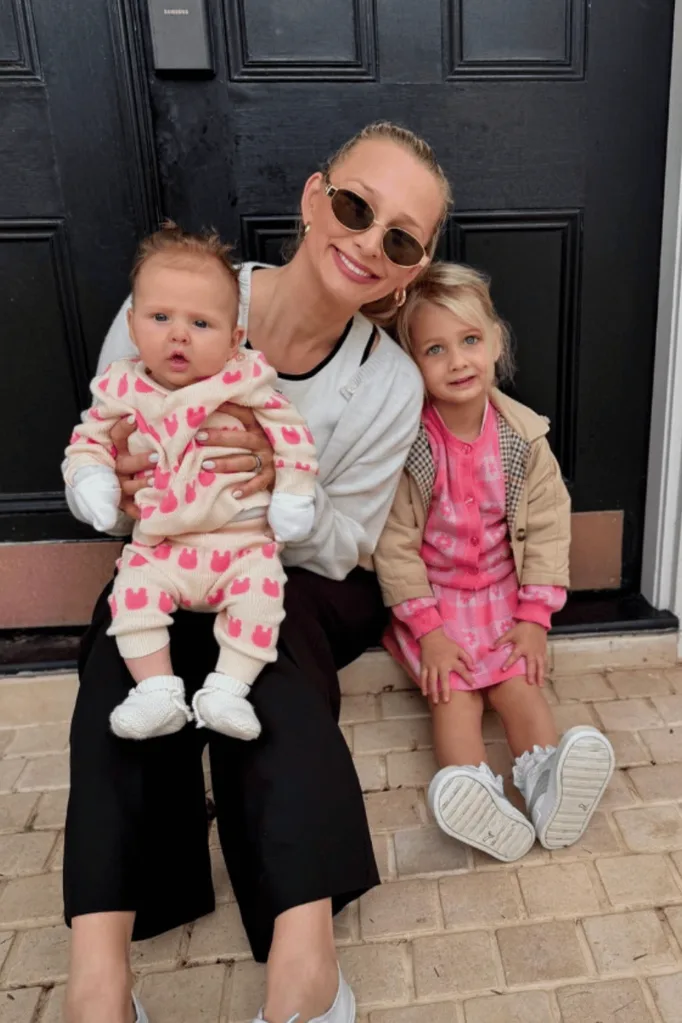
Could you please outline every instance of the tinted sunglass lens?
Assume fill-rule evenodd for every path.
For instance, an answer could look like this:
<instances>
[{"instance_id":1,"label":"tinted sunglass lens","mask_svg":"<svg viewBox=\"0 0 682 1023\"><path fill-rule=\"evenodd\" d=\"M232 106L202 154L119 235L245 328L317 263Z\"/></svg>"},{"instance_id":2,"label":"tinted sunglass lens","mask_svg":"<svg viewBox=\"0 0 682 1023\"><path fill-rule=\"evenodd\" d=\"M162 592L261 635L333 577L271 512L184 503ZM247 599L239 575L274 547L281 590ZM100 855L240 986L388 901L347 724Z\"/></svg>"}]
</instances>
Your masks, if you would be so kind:
<instances>
[{"instance_id":1,"label":"tinted sunglass lens","mask_svg":"<svg viewBox=\"0 0 682 1023\"><path fill-rule=\"evenodd\" d=\"M408 233L398 228L392 228L385 233L384 240L384 251L389 260L400 266L407 267L416 266L421 260L424 254L424 250L421 244Z\"/></svg>"},{"instance_id":2,"label":"tinted sunglass lens","mask_svg":"<svg viewBox=\"0 0 682 1023\"><path fill-rule=\"evenodd\" d=\"M372 224L374 216L370 206L359 196L345 190L339 190L334 195L331 201L334 214L340 223L349 230L360 231L368 229Z\"/></svg>"}]
</instances>

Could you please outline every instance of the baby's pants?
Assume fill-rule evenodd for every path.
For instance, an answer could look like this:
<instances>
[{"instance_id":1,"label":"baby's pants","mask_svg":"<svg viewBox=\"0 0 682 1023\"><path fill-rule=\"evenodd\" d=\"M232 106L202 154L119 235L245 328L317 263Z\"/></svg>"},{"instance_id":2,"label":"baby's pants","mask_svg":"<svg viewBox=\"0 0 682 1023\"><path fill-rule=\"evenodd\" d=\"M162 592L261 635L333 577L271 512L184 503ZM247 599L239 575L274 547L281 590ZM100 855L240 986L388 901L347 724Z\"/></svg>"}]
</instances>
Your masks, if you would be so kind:
<instances>
[{"instance_id":1,"label":"baby's pants","mask_svg":"<svg viewBox=\"0 0 682 1023\"><path fill-rule=\"evenodd\" d=\"M265 520L231 523L218 533L183 536L181 543L169 538L154 548L134 542L124 548L110 601L113 622L107 633L114 636L123 659L138 658L155 652L168 645L173 612L180 606L192 610L217 612L213 631L220 649L216 670L251 686L265 664L275 660L279 626L283 618L283 591L286 578L278 554L277 545L265 531Z\"/></svg>"}]
</instances>

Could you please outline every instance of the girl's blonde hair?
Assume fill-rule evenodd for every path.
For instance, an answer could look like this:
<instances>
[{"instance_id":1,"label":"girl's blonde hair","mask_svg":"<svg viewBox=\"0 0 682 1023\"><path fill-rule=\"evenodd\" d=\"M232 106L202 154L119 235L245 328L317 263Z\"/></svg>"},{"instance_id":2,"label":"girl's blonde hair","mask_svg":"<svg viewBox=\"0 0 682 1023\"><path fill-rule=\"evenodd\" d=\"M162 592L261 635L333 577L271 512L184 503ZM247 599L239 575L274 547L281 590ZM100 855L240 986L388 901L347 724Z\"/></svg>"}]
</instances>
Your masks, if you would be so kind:
<instances>
[{"instance_id":1,"label":"girl's blonde hair","mask_svg":"<svg viewBox=\"0 0 682 1023\"><path fill-rule=\"evenodd\" d=\"M438 243L439 237L453 203L453 197L450 185L444 171L438 162L434 150L425 140L408 129L389 121L376 121L366 126L339 148L327 161L322 168L322 173L326 177L345 160L348 155L361 143L367 141L389 141L401 147L411 154L431 172L440 185L442 196L442 211L431 238L427 244L427 253L432 257ZM362 307L362 312L374 323L383 327L390 326L395 320L399 308L392 293L382 299ZM304 236L304 225L301 224L299 232L288 252L291 257L298 248Z\"/></svg>"},{"instance_id":2,"label":"girl's blonde hair","mask_svg":"<svg viewBox=\"0 0 682 1023\"><path fill-rule=\"evenodd\" d=\"M498 314L491 297L489 277L468 265L443 262L437 262L429 265L408 291L405 303L399 311L397 319L397 333L400 344L409 355L414 355L410 335L410 324L418 307L424 303L432 303L449 311L465 322L477 326L486 333L493 327L499 330L501 353L496 363L496 376L499 384L512 380L515 368L509 327Z\"/></svg>"},{"instance_id":3,"label":"girl's blonde hair","mask_svg":"<svg viewBox=\"0 0 682 1023\"><path fill-rule=\"evenodd\" d=\"M213 229L195 233L186 232L171 220L166 220L157 231L143 239L137 250L130 275L131 288L134 292L136 282L143 265L154 256L161 255L174 259L193 258L216 259L234 280L238 284L238 272L232 260L233 246L222 241L218 233Z\"/></svg>"}]
</instances>

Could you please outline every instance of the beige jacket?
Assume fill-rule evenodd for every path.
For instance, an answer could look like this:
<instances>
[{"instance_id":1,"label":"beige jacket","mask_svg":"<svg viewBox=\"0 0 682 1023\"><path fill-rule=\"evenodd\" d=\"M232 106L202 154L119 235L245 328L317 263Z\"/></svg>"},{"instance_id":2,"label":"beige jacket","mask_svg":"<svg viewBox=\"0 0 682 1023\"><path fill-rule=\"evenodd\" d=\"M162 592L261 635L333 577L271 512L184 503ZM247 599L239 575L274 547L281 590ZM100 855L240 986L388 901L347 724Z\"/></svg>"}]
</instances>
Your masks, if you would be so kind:
<instances>
[{"instance_id":1,"label":"beige jacket","mask_svg":"<svg viewBox=\"0 0 682 1023\"><path fill-rule=\"evenodd\" d=\"M565 587L569 586L570 500L559 467L546 438L549 428L548 421L496 389L491 396L491 403L497 411L500 451L505 476L507 521L516 571L521 585L551 585ZM374 562L386 606L394 606L406 600L432 596L432 591L420 552L435 479L435 466L426 432L423 425L408 457L389 518L374 555Z\"/></svg>"}]
</instances>

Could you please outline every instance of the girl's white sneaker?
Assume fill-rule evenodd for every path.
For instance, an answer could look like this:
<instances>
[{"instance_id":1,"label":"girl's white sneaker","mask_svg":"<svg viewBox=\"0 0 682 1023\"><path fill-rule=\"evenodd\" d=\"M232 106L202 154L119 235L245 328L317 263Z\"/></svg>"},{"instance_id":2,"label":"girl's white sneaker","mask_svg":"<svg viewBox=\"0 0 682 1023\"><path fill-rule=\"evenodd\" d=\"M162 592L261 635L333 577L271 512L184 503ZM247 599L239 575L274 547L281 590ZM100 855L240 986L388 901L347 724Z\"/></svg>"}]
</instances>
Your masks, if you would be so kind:
<instances>
[{"instance_id":1,"label":"girl's white sneaker","mask_svg":"<svg viewBox=\"0 0 682 1023\"><path fill-rule=\"evenodd\" d=\"M339 985L335 999L329 1010L322 1015L308 1021L308 1023L355 1023L356 1017L356 1007L354 995L339 969ZM297 1012L287 1023L304 1023ZM262 1009L252 1023L261 1023L264 1019Z\"/></svg>"},{"instance_id":2,"label":"girl's white sneaker","mask_svg":"<svg viewBox=\"0 0 682 1023\"><path fill-rule=\"evenodd\" d=\"M147 1015L141 1004L135 994L133 993L132 997L136 1015L135 1023L150 1023Z\"/></svg>"}]
</instances>

